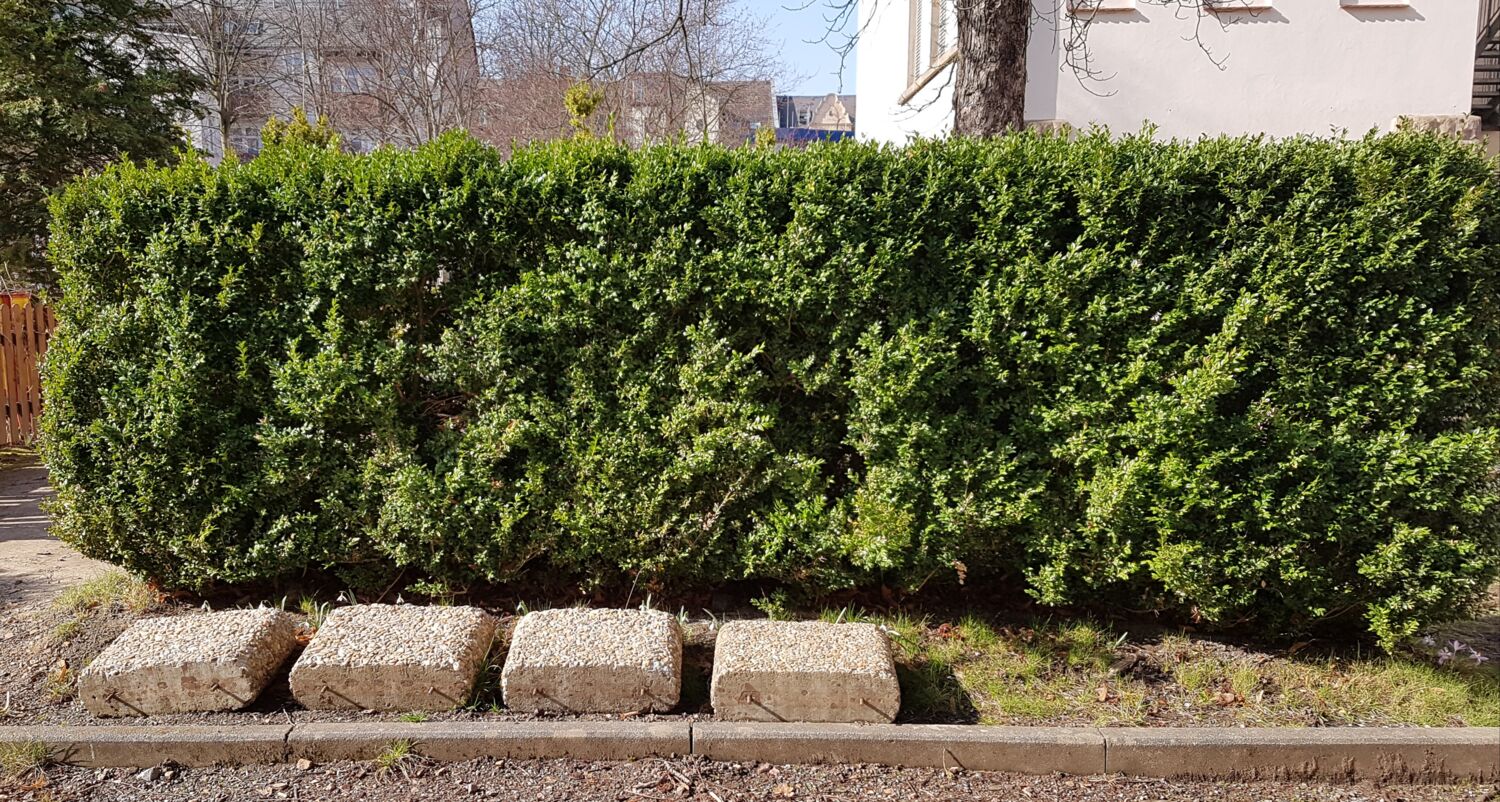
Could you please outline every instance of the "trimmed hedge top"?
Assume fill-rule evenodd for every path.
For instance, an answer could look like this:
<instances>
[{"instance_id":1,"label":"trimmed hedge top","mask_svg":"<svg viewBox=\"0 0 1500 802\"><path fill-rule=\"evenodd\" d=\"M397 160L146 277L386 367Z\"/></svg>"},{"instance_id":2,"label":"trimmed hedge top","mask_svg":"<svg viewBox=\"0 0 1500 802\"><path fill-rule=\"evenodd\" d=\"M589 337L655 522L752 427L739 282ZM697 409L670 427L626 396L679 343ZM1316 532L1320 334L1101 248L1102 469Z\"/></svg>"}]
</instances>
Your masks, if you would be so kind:
<instances>
[{"instance_id":1,"label":"trimmed hedge top","mask_svg":"<svg viewBox=\"0 0 1500 802\"><path fill-rule=\"evenodd\" d=\"M501 155L459 134L417 150L358 157L291 141L244 165L119 166L72 187L55 202L52 257L61 275L60 326L45 367L44 454L53 476L59 533L86 553L180 585L263 580L320 568L354 574L406 566L430 583L504 582L544 572L596 585L776 580L816 592L863 583L1022 583L1044 604L1109 601L1290 634L1330 623L1369 628L1387 645L1473 600L1500 569L1496 466L1500 459L1500 209L1492 167L1472 148L1412 133L1355 141L1216 139L1189 144L1093 135L1074 141L1029 135L880 147L852 143L794 151L567 142Z\"/></svg>"}]
</instances>

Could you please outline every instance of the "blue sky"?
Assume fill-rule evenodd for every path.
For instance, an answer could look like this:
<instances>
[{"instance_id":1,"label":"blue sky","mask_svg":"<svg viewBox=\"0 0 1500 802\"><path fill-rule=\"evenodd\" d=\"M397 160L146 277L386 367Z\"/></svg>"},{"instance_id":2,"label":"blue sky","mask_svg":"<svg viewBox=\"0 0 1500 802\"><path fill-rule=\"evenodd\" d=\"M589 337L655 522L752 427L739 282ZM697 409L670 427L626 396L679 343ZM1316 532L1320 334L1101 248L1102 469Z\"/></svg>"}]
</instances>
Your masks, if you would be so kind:
<instances>
[{"instance_id":1,"label":"blue sky","mask_svg":"<svg viewBox=\"0 0 1500 802\"><path fill-rule=\"evenodd\" d=\"M822 38L830 25L826 18L832 14L828 0L740 0L757 15L768 17L771 25L770 39L784 43L783 57L795 82L779 84L775 91L779 94L819 94L840 91L839 57L827 43L807 42ZM842 75L842 93L854 93L854 61L852 53ZM846 27L851 31L854 23L851 18Z\"/></svg>"}]
</instances>

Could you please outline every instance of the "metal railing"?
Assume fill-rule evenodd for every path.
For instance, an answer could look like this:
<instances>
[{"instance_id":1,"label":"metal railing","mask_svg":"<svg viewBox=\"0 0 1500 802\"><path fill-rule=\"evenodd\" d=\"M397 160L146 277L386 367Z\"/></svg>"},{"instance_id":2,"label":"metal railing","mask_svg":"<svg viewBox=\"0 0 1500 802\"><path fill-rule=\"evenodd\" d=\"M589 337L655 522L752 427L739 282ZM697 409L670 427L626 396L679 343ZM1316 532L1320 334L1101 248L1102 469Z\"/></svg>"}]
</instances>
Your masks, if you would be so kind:
<instances>
[{"instance_id":1,"label":"metal railing","mask_svg":"<svg viewBox=\"0 0 1500 802\"><path fill-rule=\"evenodd\" d=\"M1500 107L1500 0L1480 0L1476 42L1473 93L1473 112L1481 116L1493 116Z\"/></svg>"},{"instance_id":2,"label":"metal railing","mask_svg":"<svg viewBox=\"0 0 1500 802\"><path fill-rule=\"evenodd\" d=\"M1479 18L1476 56L1482 55L1488 44L1494 41L1496 34L1500 32L1500 0L1481 0Z\"/></svg>"}]
</instances>

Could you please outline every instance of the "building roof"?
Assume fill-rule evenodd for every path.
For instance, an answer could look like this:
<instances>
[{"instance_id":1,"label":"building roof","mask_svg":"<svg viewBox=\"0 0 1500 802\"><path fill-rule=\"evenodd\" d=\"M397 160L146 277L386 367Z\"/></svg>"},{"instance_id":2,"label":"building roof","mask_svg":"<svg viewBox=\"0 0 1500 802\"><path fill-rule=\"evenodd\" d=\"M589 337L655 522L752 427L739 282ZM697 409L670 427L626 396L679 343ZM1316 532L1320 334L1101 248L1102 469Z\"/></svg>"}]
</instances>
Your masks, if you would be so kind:
<instances>
[{"instance_id":1,"label":"building roof","mask_svg":"<svg viewBox=\"0 0 1500 802\"><path fill-rule=\"evenodd\" d=\"M781 95L777 97L777 126L783 128L795 128L802 127L820 130L854 130L856 118L856 96L852 94L839 94L829 93L825 95Z\"/></svg>"}]
</instances>

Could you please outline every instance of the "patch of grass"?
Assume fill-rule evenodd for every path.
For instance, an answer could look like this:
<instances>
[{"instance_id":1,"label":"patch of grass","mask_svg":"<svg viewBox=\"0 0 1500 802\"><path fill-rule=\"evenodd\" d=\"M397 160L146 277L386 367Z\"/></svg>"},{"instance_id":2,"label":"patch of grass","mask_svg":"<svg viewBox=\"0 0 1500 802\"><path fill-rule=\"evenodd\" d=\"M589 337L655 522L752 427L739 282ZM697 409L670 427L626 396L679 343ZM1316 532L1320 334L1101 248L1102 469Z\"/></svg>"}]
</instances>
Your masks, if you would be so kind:
<instances>
[{"instance_id":1,"label":"patch of grass","mask_svg":"<svg viewBox=\"0 0 1500 802\"><path fill-rule=\"evenodd\" d=\"M1173 643L1177 661L1170 674L1196 704L1229 707L1235 723L1258 725L1313 725L1340 724L1440 726L1495 726L1500 723L1500 684L1485 677L1459 674L1400 657L1375 657L1299 659L1265 655L1253 660L1243 657L1227 659Z\"/></svg>"},{"instance_id":2,"label":"patch of grass","mask_svg":"<svg viewBox=\"0 0 1500 802\"><path fill-rule=\"evenodd\" d=\"M901 690L901 711L905 716L921 720L973 720L976 714L967 690L954 674L951 667L941 662L898 663L897 670L898 680Z\"/></svg>"},{"instance_id":3,"label":"patch of grass","mask_svg":"<svg viewBox=\"0 0 1500 802\"><path fill-rule=\"evenodd\" d=\"M1215 661L1207 660L1196 660L1188 662L1179 663L1173 666L1172 673L1177 683L1188 692L1195 694L1205 694L1211 686L1217 683L1222 672L1222 666Z\"/></svg>"},{"instance_id":4,"label":"patch of grass","mask_svg":"<svg viewBox=\"0 0 1500 802\"><path fill-rule=\"evenodd\" d=\"M414 742L409 739L399 739L389 743L386 747L373 761L379 774L386 774L401 767L407 762L415 758Z\"/></svg>"},{"instance_id":5,"label":"patch of grass","mask_svg":"<svg viewBox=\"0 0 1500 802\"><path fill-rule=\"evenodd\" d=\"M59 624L54 628L52 634L55 641L62 642L69 641L81 631L84 621L81 616L76 616L66 620Z\"/></svg>"},{"instance_id":6,"label":"patch of grass","mask_svg":"<svg viewBox=\"0 0 1500 802\"><path fill-rule=\"evenodd\" d=\"M1229 691L1245 699L1253 698L1262 685L1264 678L1261 673L1252 666L1246 665L1235 665L1228 670L1226 680Z\"/></svg>"},{"instance_id":7,"label":"patch of grass","mask_svg":"<svg viewBox=\"0 0 1500 802\"><path fill-rule=\"evenodd\" d=\"M72 698L75 692L75 674L66 662L61 662L46 675L44 687L48 697L54 701L61 702Z\"/></svg>"},{"instance_id":8,"label":"patch of grass","mask_svg":"<svg viewBox=\"0 0 1500 802\"><path fill-rule=\"evenodd\" d=\"M771 620L790 620L794 617L792 613L792 603L787 589L778 589L770 593L756 598L751 601L751 605L762 612Z\"/></svg>"},{"instance_id":9,"label":"patch of grass","mask_svg":"<svg viewBox=\"0 0 1500 802\"><path fill-rule=\"evenodd\" d=\"M942 624L908 614L869 615L847 608L822 612L821 619L879 623L891 638L903 695L902 719L920 721L971 721L1019 724L1062 723L1099 725L1192 724L1267 726L1347 725L1500 726L1500 682L1481 676L1457 673L1403 658L1383 656L1312 660L1270 652L1257 652L1171 634L1153 642L1129 641L1127 634L1090 621L1038 621L1026 626L998 626L973 615Z\"/></svg>"},{"instance_id":10,"label":"patch of grass","mask_svg":"<svg viewBox=\"0 0 1500 802\"><path fill-rule=\"evenodd\" d=\"M18 778L32 771L41 769L48 763L50 756L48 749L41 741L0 742L0 778L11 779Z\"/></svg>"},{"instance_id":11,"label":"patch of grass","mask_svg":"<svg viewBox=\"0 0 1500 802\"><path fill-rule=\"evenodd\" d=\"M466 701L462 707L467 710L497 712L503 711L502 670L509 648L509 638L512 628L504 625L497 626L486 654L485 660Z\"/></svg>"},{"instance_id":12,"label":"patch of grass","mask_svg":"<svg viewBox=\"0 0 1500 802\"><path fill-rule=\"evenodd\" d=\"M161 595L146 582L121 571L112 571L64 590L54 602L55 608L75 612L118 606L129 612L136 613L147 612L159 606L162 600Z\"/></svg>"},{"instance_id":13,"label":"patch of grass","mask_svg":"<svg viewBox=\"0 0 1500 802\"><path fill-rule=\"evenodd\" d=\"M398 717L400 721L410 723L422 723L428 721L429 717L427 713L420 711L411 711L402 714Z\"/></svg>"},{"instance_id":14,"label":"patch of grass","mask_svg":"<svg viewBox=\"0 0 1500 802\"><path fill-rule=\"evenodd\" d=\"M1267 678L1278 688L1281 705L1293 708L1305 708L1318 723L1353 722L1376 724L1402 724L1424 726L1500 726L1500 684L1483 677L1458 674L1428 665L1392 658L1377 658L1352 661L1284 662L1270 666Z\"/></svg>"},{"instance_id":15,"label":"patch of grass","mask_svg":"<svg viewBox=\"0 0 1500 802\"><path fill-rule=\"evenodd\" d=\"M332 604L328 602L319 602L316 598L304 596L299 599L297 606L298 611L307 618L308 626L315 631L320 628L332 609Z\"/></svg>"}]
</instances>

